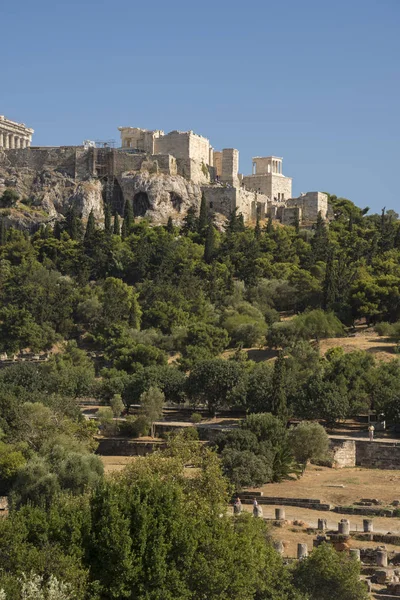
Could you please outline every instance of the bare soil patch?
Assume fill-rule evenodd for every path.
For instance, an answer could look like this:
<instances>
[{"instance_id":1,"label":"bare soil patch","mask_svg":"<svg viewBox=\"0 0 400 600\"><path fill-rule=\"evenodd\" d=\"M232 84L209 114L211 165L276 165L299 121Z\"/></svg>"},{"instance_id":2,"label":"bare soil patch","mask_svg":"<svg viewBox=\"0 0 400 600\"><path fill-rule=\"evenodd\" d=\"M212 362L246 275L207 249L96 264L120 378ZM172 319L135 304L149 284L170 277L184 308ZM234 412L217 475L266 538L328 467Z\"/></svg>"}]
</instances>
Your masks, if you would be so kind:
<instances>
[{"instance_id":1,"label":"bare soil patch","mask_svg":"<svg viewBox=\"0 0 400 600\"><path fill-rule=\"evenodd\" d=\"M275 483L267 484L259 489L266 496L319 499L323 502L338 505L350 505L362 498L371 498L380 500L384 503L389 504L394 500L400 499L400 470L387 470L355 468L335 469L310 465L299 480L285 481L281 483ZM345 487L337 487L342 485Z\"/></svg>"}]
</instances>

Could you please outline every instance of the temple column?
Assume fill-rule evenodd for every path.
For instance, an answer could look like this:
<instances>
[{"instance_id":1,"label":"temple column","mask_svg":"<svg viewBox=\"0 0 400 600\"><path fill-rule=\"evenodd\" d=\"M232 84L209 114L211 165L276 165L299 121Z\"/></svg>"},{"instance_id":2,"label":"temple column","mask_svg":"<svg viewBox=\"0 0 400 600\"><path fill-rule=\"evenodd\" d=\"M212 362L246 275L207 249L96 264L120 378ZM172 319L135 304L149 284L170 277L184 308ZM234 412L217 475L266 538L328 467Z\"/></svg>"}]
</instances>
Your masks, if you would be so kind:
<instances>
[{"instance_id":1,"label":"temple column","mask_svg":"<svg viewBox=\"0 0 400 600\"><path fill-rule=\"evenodd\" d=\"M3 134L0 130L0 148L4 147L3 146Z\"/></svg>"},{"instance_id":2,"label":"temple column","mask_svg":"<svg viewBox=\"0 0 400 600\"><path fill-rule=\"evenodd\" d=\"M8 138L9 142L9 147L10 149L14 149L14 136L13 134L9 134Z\"/></svg>"},{"instance_id":3,"label":"temple column","mask_svg":"<svg viewBox=\"0 0 400 600\"><path fill-rule=\"evenodd\" d=\"M20 147L20 138L17 136L15 136L14 139L14 147L17 149L21 148Z\"/></svg>"},{"instance_id":4,"label":"temple column","mask_svg":"<svg viewBox=\"0 0 400 600\"><path fill-rule=\"evenodd\" d=\"M4 148L8 149L9 147L9 137L8 133L5 132L3 135L4 144Z\"/></svg>"}]
</instances>

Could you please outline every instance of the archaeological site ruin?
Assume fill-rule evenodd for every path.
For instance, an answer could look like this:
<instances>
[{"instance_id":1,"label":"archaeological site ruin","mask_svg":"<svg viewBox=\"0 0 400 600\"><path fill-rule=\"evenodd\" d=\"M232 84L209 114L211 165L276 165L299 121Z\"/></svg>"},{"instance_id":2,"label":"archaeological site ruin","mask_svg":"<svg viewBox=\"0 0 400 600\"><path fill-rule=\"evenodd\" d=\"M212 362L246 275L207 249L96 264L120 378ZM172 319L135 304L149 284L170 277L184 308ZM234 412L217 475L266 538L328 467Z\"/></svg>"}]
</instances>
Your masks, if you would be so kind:
<instances>
[{"instance_id":1,"label":"archaeological site ruin","mask_svg":"<svg viewBox=\"0 0 400 600\"><path fill-rule=\"evenodd\" d=\"M113 213L124 214L126 204L131 202L135 217L145 217L155 223L165 223L170 216L175 223L181 223L190 206L198 209L203 195L210 211L222 220L235 211L242 214L246 223L255 222L257 216L261 219L271 217L287 225L299 224L305 228L313 226L320 212L324 219L328 218L328 196L321 192L309 192L296 198L292 198L292 179L283 174L283 158L274 156L254 157L252 173L248 175L239 174L239 151L233 147L215 151L208 139L191 131L172 131L166 134L161 130L148 130L135 127L119 127L121 146L116 148L110 143L85 141L82 145L49 147L31 145L33 130L0 116L0 196L6 188L14 188L22 200L26 199L32 210L6 216L14 226L33 228L40 222L49 222L62 218L70 206L74 205L82 217L86 218L92 209L96 219L102 219L104 204L108 203Z\"/></svg>"}]
</instances>

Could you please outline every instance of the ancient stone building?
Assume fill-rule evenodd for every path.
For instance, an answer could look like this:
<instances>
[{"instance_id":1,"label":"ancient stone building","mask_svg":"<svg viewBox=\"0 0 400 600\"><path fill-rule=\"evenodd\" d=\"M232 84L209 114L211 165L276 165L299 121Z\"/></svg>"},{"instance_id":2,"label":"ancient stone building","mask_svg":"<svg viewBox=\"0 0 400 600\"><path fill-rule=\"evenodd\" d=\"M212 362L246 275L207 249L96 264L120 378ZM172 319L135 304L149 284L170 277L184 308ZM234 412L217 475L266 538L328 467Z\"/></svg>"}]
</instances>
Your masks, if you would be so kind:
<instances>
[{"instance_id":1,"label":"ancient stone building","mask_svg":"<svg viewBox=\"0 0 400 600\"><path fill-rule=\"evenodd\" d=\"M3 116L0 115L0 148L11 149L22 149L31 146L32 137L34 130L27 127L24 124L15 122L7 119Z\"/></svg>"},{"instance_id":2,"label":"ancient stone building","mask_svg":"<svg viewBox=\"0 0 400 600\"><path fill-rule=\"evenodd\" d=\"M284 176L282 170L282 158L273 156L267 157L253 157L253 173L243 177L243 185L248 189L256 191L266 195L273 201L285 201L292 197L292 178Z\"/></svg>"},{"instance_id":3,"label":"ancient stone building","mask_svg":"<svg viewBox=\"0 0 400 600\"><path fill-rule=\"evenodd\" d=\"M228 219L233 210L242 213L246 222L254 222L257 217L263 218L270 216L288 225L299 224L307 228L315 223L319 212L328 220L328 196L320 192L311 192L292 199L292 179L282 174L282 158L273 156L253 158L253 174L244 176L239 173L239 152L234 147L215 152L208 139L191 131L172 131L166 135L162 130L149 130L131 127L120 127L121 148L106 147L85 143L81 146L30 147L33 130L0 117L0 196L10 180L22 199L33 199L42 212L34 217L38 220L62 218L70 203L76 203L84 219L93 208L97 219L102 220L104 202L108 204L114 213L124 214L126 203L131 203L135 216L149 218L155 223L165 223L170 216L178 223L182 221L189 207L199 208L203 194L210 211ZM25 222L31 214L24 211Z\"/></svg>"}]
</instances>

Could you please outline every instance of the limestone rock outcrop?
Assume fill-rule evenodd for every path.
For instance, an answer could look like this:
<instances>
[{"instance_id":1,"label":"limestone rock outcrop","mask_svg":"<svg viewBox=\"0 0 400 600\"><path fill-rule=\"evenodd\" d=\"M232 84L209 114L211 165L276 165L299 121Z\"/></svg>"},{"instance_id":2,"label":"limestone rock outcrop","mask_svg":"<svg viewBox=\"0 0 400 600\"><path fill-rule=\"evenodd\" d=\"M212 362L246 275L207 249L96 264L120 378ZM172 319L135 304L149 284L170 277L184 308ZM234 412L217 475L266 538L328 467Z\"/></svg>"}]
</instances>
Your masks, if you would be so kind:
<instances>
[{"instance_id":1,"label":"limestone rock outcrop","mask_svg":"<svg viewBox=\"0 0 400 600\"><path fill-rule=\"evenodd\" d=\"M74 206L83 219L87 218L92 209L98 222L103 220L104 215L103 196L103 183L98 179L90 179L83 181L75 180L56 170L45 169L40 171L26 167L17 168L0 165L0 198L6 189L15 190L19 196L18 202L13 207L1 207L0 216L4 217L8 225L23 229L35 230L41 223L51 223L57 220L62 220L70 207Z\"/></svg>"},{"instance_id":2,"label":"limestone rock outcrop","mask_svg":"<svg viewBox=\"0 0 400 600\"><path fill-rule=\"evenodd\" d=\"M201 187L178 175L174 176L163 174L151 174L147 172L124 172L120 178L119 182L125 202L132 202L135 217L141 217L145 216L156 223L165 223L170 215L175 222L181 222L190 206L199 209L201 198Z\"/></svg>"}]
</instances>

